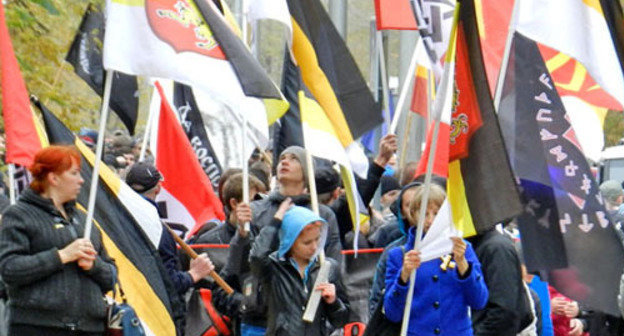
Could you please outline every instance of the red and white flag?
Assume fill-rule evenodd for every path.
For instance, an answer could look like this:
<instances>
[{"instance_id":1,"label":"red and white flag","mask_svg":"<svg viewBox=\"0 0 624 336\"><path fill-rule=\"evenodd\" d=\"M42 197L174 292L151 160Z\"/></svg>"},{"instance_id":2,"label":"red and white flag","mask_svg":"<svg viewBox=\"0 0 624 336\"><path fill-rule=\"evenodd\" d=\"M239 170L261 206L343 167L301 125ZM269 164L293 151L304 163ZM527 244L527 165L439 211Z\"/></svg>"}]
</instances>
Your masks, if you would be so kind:
<instances>
[{"instance_id":1,"label":"red and white flag","mask_svg":"<svg viewBox=\"0 0 624 336\"><path fill-rule=\"evenodd\" d=\"M225 220L222 204L212 189L211 182L202 169L188 140L168 101L160 84L156 82L155 84L161 99L156 144L154 144L156 156L156 166L163 176L162 189L157 198L157 203L164 202L166 206L163 215L163 220L169 224L182 225L188 230L190 236L204 223L212 219Z\"/></svg>"},{"instance_id":2,"label":"red and white flag","mask_svg":"<svg viewBox=\"0 0 624 336\"><path fill-rule=\"evenodd\" d=\"M439 118L439 128L432 172L436 175L443 177L448 177L449 153L451 134L457 131L451 129L451 116L453 112L453 107L455 88L454 84L455 72L455 67L454 52L446 56L443 75L440 83L440 87L433 103L431 123L429 124L426 141L425 149L421 157L416 170L415 177L425 174L427 169L427 164L434 134L434 125Z\"/></svg>"},{"instance_id":3,"label":"red and white flag","mask_svg":"<svg viewBox=\"0 0 624 336\"><path fill-rule=\"evenodd\" d=\"M434 100L429 98L429 97L434 89L432 84L432 66L431 61L423 45L418 47L416 53L416 64L415 77L412 100L411 99L410 111L411 111L420 115L424 118L428 120L429 102ZM417 43L423 44L423 40L419 39Z\"/></svg>"}]
</instances>

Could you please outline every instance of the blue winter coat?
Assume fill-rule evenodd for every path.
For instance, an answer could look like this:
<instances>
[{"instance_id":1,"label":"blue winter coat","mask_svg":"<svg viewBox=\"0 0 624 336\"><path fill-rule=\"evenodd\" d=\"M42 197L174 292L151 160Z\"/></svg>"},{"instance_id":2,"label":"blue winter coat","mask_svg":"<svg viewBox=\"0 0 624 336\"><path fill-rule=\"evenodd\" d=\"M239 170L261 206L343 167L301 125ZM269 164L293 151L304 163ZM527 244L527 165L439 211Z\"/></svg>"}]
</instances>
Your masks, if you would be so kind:
<instances>
[{"instance_id":1,"label":"blue winter coat","mask_svg":"<svg viewBox=\"0 0 624 336\"><path fill-rule=\"evenodd\" d=\"M473 335L469 313L469 308L480 309L486 306L488 291L483 278L480 264L471 245L468 242L465 255L470 268L462 279L456 269L449 269L445 272L440 267L442 259L435 259L422 263L416 272L416 282L411 309L408 335L439 335L468 336ZM390 321L398 322L402 320L409 284L403 284L400 278L403 260L403 248L395 247L390 251L387 263L386 276L386 291L384 299L384 307L386 316ZM413 246L414 242L415 229L410 227L408 241L404 247L406 252Z\"/></svg>"}]
</instances>

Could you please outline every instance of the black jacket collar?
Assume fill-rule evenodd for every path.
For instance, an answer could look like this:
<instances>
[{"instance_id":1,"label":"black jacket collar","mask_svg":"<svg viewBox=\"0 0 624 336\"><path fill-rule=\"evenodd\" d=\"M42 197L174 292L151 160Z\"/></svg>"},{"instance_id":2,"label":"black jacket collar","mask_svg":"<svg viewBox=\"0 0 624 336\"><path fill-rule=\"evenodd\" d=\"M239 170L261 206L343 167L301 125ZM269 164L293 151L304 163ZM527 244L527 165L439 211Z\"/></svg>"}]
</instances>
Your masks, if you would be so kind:
<instances>
[{"instance_id":1,"label":"black jacket collar","mask_svg":"<svg viewBox=\"0 0 624 336\"><path fill-rule=\"evenodd\" d=\"M27 203L33 205L53 214L58 216L63 217L59 210L56 207L51 199L42 196L30 188L27 188L20 196L19 201ZM69 218L72 218L74 214L76 201L70 201L63 204L65 212Z\"/></svg>"}]
</instances>

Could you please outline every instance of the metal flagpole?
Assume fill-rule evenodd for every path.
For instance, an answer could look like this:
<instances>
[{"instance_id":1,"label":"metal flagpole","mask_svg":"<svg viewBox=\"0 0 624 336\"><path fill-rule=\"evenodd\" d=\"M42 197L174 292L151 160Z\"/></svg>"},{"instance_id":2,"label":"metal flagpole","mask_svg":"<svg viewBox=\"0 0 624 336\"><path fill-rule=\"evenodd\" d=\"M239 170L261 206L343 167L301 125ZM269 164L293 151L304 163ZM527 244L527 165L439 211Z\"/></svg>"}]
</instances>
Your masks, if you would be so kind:
<instances>
[{"instance_id":1,"label":"metal flagpole","mask_svg":"<svg viewBox=\"0 0 624 336\"><path fill-rule=\"evenodd\" d=\"M114 71L112 70L107 70L106 75L104 91L101 110L100 123L98 138L91 182L85 227L84 238L90 239L90 235L92 226L96 194L99 179L99 170L104 144L106 128L106 122L108 114L111 88Z\"/></svg>"},{"instance_id":2,"label":"metal flagpole","mask_svg":"<svg viewBox=\"0 0 624 336\"><path fill-rule=\"evenodd\" d=\"M11 162L8 166L9 182L10 184L9 188L10 204L12 205L16 203L15 179L15 165Z\"/></svg>"},{"instance_id":3,"label":"metal flagpole","mask_svg":"<svg viewBox=\"0 0 624 336\"><path fill-rule=\"evenodd\" d=\"M243 198L243 203L249 204L249 168L247 163L248 159L246 156L246 149L247 127L247 117L246 113L242 113L242 133L241 150L243 182L242 186ZM250 223L246 222L244 225L244 231L249 232L250 230Z\"/></svg>"},{"instance_id":4,"label":"metal flagpole","mask_svg":"<svg viewBox=\"0 0 624 336\"><path fill-rule=\"evenodd\" d=\"M150 106L148 113L148 117L142 142L140 154L138 162L139 161L140 162L144 161L145 157L148 140L148 139L151 135L154 120L154 114L151 107L151 103ZM156 91L152 85L152 95L157 94Z\"/></svg>"},{"instance_id":5,"label":"metal flagpole","mask_svg":"<svg viewBox=\"0 0 624 336\"><path fill-rule=\"evenodd\" d=\"M377 39L377 47L379 55L379 59L381 75L382 88L383 92L384 110L384 120L390 120L389 101L389 94L390 96L388 85L388 79L387 75L385 58L383 46L383 39L381 31L377 31L376 35Z\"/></svg>"},{"instance_id":6,"label":"metal flagpole","mask_svg":"<svg viewBox=\"0 0 624 336\"><path fill-rule=\"evenodd\" d=\"M412 82L414 75L417 63L417 56L419 49L423 47L421 42L417 42L411 57L410 63L407 74L401 87L401 90L393 118L390 126L389 133L396 134L396 130L398 126L399 119L407 98L408 92Z\"/></svg>"}]
</instances>

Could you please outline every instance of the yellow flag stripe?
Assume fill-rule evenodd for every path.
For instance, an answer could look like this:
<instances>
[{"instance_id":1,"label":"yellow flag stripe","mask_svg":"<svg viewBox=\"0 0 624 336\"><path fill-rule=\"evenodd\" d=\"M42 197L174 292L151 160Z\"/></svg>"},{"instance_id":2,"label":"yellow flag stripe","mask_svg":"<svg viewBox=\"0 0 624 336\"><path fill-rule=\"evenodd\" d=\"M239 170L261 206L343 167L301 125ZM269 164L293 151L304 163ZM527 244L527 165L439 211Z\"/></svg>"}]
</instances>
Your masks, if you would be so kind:
<instances>
[{"instance_id":1,"label":"yellow flag stripe","mask_svg":"<svg viewBox=\"0 0 624 336\"><path fill-rule=\"evenodd\" d=\"M419 65L418 65L416 69L416 77L427 79L428 77L428 70L426 67Z\"/></svg>"},{"instance_id":2,"label":"yellow flag stripe","mask_svg":"<svg viewBox=\"0 0 624 336\"><path fill-rule=\"evenodd\" d=\"M287 111L290 105L286 100L278 99L264 98L262 100L264 104L266 112L268 125L271 125L284 115Z\"/></svg>"},{"instance_id":3,"label":"yellow flag stripe","mask_svg":"<svg viewBox=\"0 0 624 336\"><path fill-rule=\"evenodd\" d=\"M602 16L604 16L604 11L603 13L602 7L599 1L600 0L583 0L583 3L589 7L596 11Z\"/></svg>"},{"instance_id":4,"label":"yellow flag stripe","mask_svg":"<svg viewBox=\"0 0 624 336\"><path fill-rule=\"evenodd\" d=\"M32 120L33 119L36 132L41 145L41 149L49 146L49 142L45 128L41 120L41 115L37 113L34 112L31 107Z\"/></svg>"},{"instance_id":5,"label":"yellow flag stripe","mask_svg":"<svg viewBox=\"0 0 624 336\"><path fill-rule=\"evenodd\" d=\"M338 138L343 146L348 147L354 140L341 107L330 83L323 71L319 66L315 51L307 37L295 19L291 18L293 29L293 53L297 62L301 69L301 73L303 81L310 91L327 116L331 121L335 129L338 133Z\"/></svg>"},{"instance_id":6,"label":"yellow flag stripe","mask_svg":"<svg viewBox=\"0 0 624 336\"><path fill-rule=\"evenodd\" d=\"M545 64L548 70L552 73L557 70L561 67L565 65L571 58L571 57L565 54L560 52L545 62Z\"/></svg>"},{"instance_id":7,"label":"yellow flag stripe","mask_svg":"<svg viewBox=\"0 0 624 336\"><path fill-rule=\"evenodd\" d=\"M231 28L238 37L240 38L242 37L242 33L237 21L229 7L226 1L221 0L220 3L223 9L223 15L226 21ZM242 41L247 45L246 41Z\"/></svg>"},{"instance_id":8,"label":"yellow flag stripe","mask_svg":"<svg viewBox=\"0 0 624 336\"><path fill-rule=\"evenodd\" d=\"M145 5L145 0L112 0L112 3L114 3L122 5L140 7L144 7Z\"/></svg>"},{"instance_id":9,"label":"yellow flag stripe","mask_svg":"<svg viewBox=\"0 0 624 336\"><path fill-rule=\"evenodd\" d=\"M299 96L301 118L302 122L307 124L310 128L322 131L333 137L338 138L337 130L334 127L331 122L325 114L321 106L313 99L308 98L303 91L299 91L298 98Z\"/></svg>"},{"instance_id":10,"label":"yellow flag stripe","mask_svg":"<svg viewBox=\"0 0 624 336\"><path fill-rule=\"evenodd\" d=\"M486 40L487 36L486 37L486 32L484 19L483 6L482 0L474 0L475 13L479 35L482 40Z\"/></svg>"},{"instance_id":11,"label":"yellow flag stripe","mask_svg":"<svg viewBox=\"0 0 624 336\"><path fill-rule=\"evenodd\" d=\"M447 50L445 61L449 63L454 61L456 53L457 26L459 21L459 16L461 4L460 2L456 2L455 11L454 13L452 29L450 35L449 44Z\"/></svg>"},{"instance_id":12,"label":"yellow flag stripe","mask_svg":"<svg viewBox=\"0 0 624 336\"><path fill-rule=\"evenodd\" d=\"M464 237L469 237L477 234L476 232L469 206L466 197L465 187L461 172L461 167L459 159L449 163L449 174L447 184L447 197L451 206L453 222L456 228L462 232Z\"/></svg>"}]
</instances>

